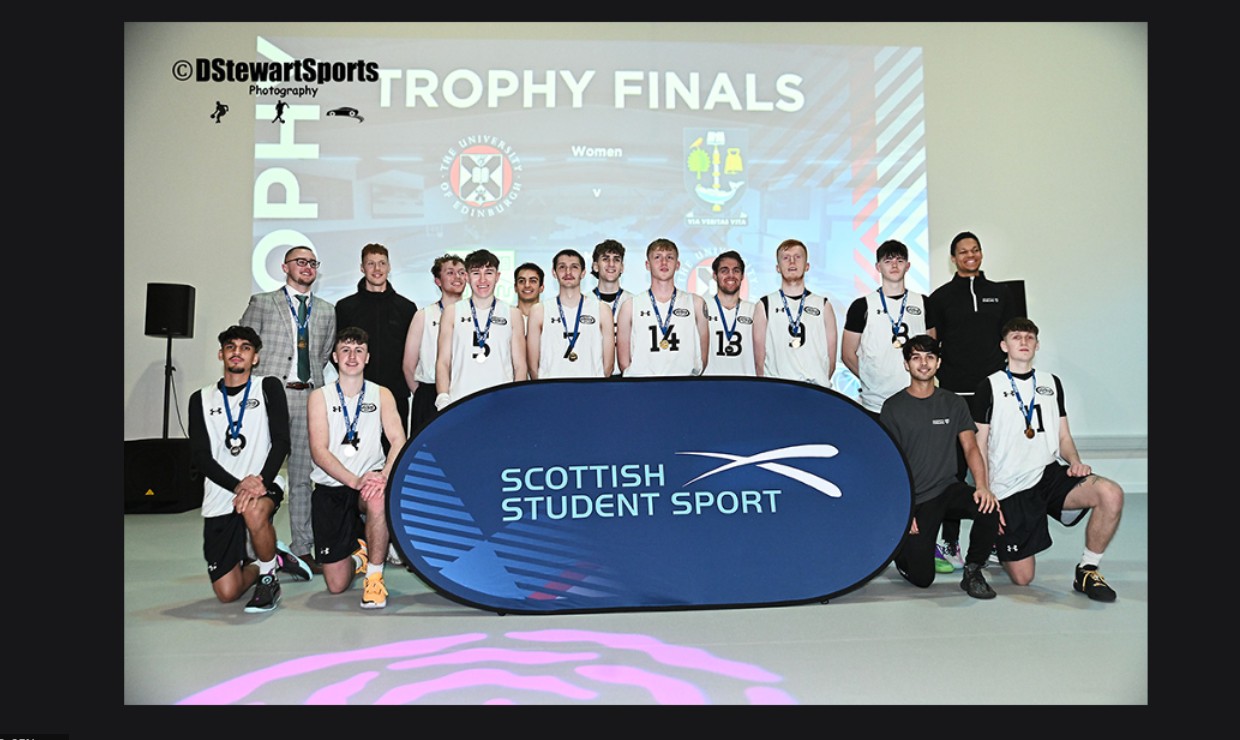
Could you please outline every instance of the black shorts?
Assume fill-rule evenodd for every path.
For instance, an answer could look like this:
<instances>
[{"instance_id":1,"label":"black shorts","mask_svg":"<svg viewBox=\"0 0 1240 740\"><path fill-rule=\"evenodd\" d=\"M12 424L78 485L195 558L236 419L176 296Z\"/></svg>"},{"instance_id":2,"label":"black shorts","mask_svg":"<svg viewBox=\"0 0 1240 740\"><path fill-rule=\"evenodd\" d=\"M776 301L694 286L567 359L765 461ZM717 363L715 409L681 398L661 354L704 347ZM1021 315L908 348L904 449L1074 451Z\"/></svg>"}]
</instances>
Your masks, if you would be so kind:
<instances>
[{"instance_id":1,"label":"black shorts","mask_svg":"<svg viewBox=\"0 0 1240 740\"><path fill-rule=\"evenodd\" d=\"M220 516L204 518L203 537L203 554L207 563L208 573L213 583L230 571L238 564L254 560L244 516L233 511ZM284 494L277 488L267 492L266 496L275 501L271 517L279 510Z\"/></svg>"},{"instance_id":2,"label":"black shorts","mask_svg":"<svg viewBox=\"0 0 1240 740\"><path fill-rule=\"evenodd\" d=\"M358 547L358 534L362 529L359 505L360 491L348 487L315 484L312 494L311 515L316 559L321 563L332 563L347 559Z\"/></svg>"},{"instance_id":3,"label":"black shorts","mask_svg":"<svg viewBox=\"0 0 1240 740\"><path fill-rule=\"evenodd\" d=\"M1000 503L1005 523L1003 533L999 534L996 543L997 557L1001 562L1021 560L1048 549L1052 544L1047 521L1052 517L1068 527L1074 526L1083 519L1088 509L1064 510L1064 503L1070 492L1087 478L1068 476L1068 467L1058 462L1052 462L1046 466L1040 479L1034 486L1006 497Z\"/></svg>"}]
</instances>

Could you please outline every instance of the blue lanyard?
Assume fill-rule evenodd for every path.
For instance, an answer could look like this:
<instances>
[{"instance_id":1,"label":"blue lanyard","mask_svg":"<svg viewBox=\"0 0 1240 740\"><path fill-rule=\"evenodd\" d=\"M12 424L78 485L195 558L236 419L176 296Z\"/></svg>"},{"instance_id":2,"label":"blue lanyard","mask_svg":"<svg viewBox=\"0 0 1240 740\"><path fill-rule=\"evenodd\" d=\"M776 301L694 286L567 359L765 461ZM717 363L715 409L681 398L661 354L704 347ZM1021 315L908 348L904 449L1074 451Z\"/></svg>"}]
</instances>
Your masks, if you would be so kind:
<instances>
[{"instance_id":1,"label":"blue lanyard","mask_svg":"<svg viewBox=\"0 0 1240 740\"><path fill-rule=\"evenodd\" d=\"M739 299L735 310L735 314L731 328L729 328L724 310L717 293L714 298L719 311L720 319L727 339L730 341L735 331L737 317L739 316L740 303Z\"/></svg>"},{"instance_id":2,"label":"blue lanyard","mask_svg":"<svg viewBox=\"0 0 1240 740\"><path fill-rule=\"evenodd\" d=\"M476 309L472 297L469 300L474 327L478 337L478 346L485 347L488 339L495 307L497 301L493 297L486 321L486 327L485 331L479 327Z\"/></svg>"},{"instance_id":3,"label":"blue lanyard","mask_svg":"<svg viewBox=\"0 0 1240 740\"><path fill-rule=\"evenodd\" d=\"M579 329L582 310L584 303L584 296L580 296L577 310L576 317L571 339L567 350L571 351L574 347L579 335ZM559 317L567 332L567 324L561 302L557 294L556 301L559 312Z\"/></svg>"},{"instance_id":4,"label":"blue lanyard","mask_svg":"<svg viewBox=\"0 0 1240 740\"><path fill-rule=\"evenodd\" d=\"M220 381L218 386L223 396L223 403L228 423L228 437L232 439L239 438L244 414L248 402L248 398L252 382L252 378L247 380L241 403L236 421L234 422L232 418L228 394L227 394L223 380Z\"/></svg>"},{"instance_id":5,"label":"blue lanyard","mask_svg":"<svg viewBox=\"0 0 1240 740\"><path fill-rule=\"evenodd\" d=\"M666 339L670 330L670 324L673 314L675 301L679 292L674 286L669 306L669 312L666 321L661 317L652 289L648 289L648 293L655 316L661 331L661 336Z\"/></svg>"},{"instance_id":6,"label":"blue lanyard","mask_svg":"<svg viewBox=\"0 0 1240 740\"><path fill-rule=\"evenodd\" d=\"M1009 367L1005 366L1004 370L1009 380L1013 392L1019 405L1026 422L1026 437L1033 438L1032 417L1035 404L1030 403L1027 408L1015 384L1014 379ZM1036 374L1031 370L1031 380L1035 395L1036 393Z\"/></svg>"},{"instance_id":7,"label":"blue lanyard","mask_svg":"<svg viewBox=\"0 0 1240 740\"><path fill-rule=\"evenodd\" d=\"M354 442L357 438L356 426L360 418L360 414L365 391L365 382L362 387L359 393L353 419L350 421L349 413L340 383L337 380L336 385L342 411L347 429L344 442Z\"/></svg>"}]
</instances>

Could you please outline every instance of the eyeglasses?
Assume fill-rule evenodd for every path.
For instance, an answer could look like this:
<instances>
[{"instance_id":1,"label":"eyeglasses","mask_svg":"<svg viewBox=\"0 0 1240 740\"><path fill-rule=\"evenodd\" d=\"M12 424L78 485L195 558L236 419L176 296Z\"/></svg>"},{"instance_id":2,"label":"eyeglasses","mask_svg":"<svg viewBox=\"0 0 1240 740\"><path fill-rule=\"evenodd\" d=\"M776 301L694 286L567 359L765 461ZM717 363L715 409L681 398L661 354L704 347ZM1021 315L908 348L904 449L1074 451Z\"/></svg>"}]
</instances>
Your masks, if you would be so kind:
<instances>
[{"instance_id":1,"label":"eyeglasses","mask_svg":"<svg viewBox=\"0 0 1240 740\"><path fill-rule=\"evenodd\" d=\"M304 258L293 258L285 261L285 264L291 263L295 263L300 267L306 267L308 266L316 269L321 266L322 262L316 260Z\"/></svg>"}]
</instances>

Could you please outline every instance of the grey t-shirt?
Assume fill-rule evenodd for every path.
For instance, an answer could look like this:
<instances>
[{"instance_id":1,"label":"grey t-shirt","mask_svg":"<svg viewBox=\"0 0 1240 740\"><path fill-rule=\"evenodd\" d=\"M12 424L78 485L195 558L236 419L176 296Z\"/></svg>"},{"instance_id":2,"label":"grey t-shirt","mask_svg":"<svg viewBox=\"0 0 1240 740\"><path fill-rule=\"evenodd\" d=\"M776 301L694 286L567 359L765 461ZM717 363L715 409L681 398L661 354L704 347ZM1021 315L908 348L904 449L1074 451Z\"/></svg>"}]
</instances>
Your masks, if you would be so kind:
<instances>
[{"instance_id":1,"label":"grey t-shirt","mask_svg":"<svg viewBox=\"0 0 1240 740\"><path fill-rule=\"evenodd\" d=\"M888 398L882 408L880 419L903 453L912 474L915 504L921 504L939 495L951 484L957 481L956 445L960 432L977 430L966 402L953 392L937 387L930 397L923 399L912 396L905 389Z\"/></svg>"}]
</instances>

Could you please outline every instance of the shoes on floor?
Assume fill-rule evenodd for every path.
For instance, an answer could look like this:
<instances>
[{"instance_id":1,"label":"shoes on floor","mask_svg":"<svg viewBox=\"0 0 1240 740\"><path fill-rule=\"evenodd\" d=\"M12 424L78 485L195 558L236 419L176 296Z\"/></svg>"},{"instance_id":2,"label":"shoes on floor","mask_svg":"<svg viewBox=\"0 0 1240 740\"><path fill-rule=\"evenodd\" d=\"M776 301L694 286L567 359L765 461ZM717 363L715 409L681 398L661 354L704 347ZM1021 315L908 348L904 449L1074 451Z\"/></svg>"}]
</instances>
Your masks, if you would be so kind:
<instances>
[{"instance_id":1,"label":"shoes on floor","mask_svg":"<svg viewBox=\"0 0 1240 740\"><path fill-rule=\"evenodd\" d=\"M982 571L983 565L966 564L960 586L971 597L979 599L992 599L997 595L987 582Z\"/></svg>"},{"instance_id":2,"label":"shoes on floor","mask_svg":"<svg viewBox=\"0 0 1240 740\"><path fill-rule=\"evenodd\" d=\"M297 559L307 566L313 574L322 574L323 570L322 565L318 563L310 553L300 555L296 555Z\"/></svg>"},{"instance_id":3,"label":"shoes on floor","mask_svg":"<svg viewBox=\"0 0 1240 740\"><path fill-rule=\"evenodd\" d=\"M275 572L260 575L255 587L252 597L243 610L247 613L259 613L273 611L282 597L278 577Z\"/></svg>"},{"instance_id":4,"label":"shoes on floor","mask_svg":"<svg viewBox=\"0 0 1240 740\"><path fill-rule=\"evenodd\" d=\"M351 554L360 560L355 565L354 575L365 573L369 562L367 545L364 539L358 539L359 548Z\"/></svg>"},{"instance_id":5,"label":"shoes on floor","mask_svg":"<svg viewBox=\"0 0 1240 740\"><path fill-rule=\"evenodd\" d=\"M952 573L954 569L944 550L944 546L940 544L936 544L934 554L934 569L936 573L941 574Z\"/></svg>"},{"instance_id":6,"label":"shoes on floor","mask_svg":"<svg viewBox=\"0 0 1240 740\"><path fill-rule=\"evenodd\" d=\"M1116 600L1117 594L1106 582L1102 575L1098 571L1096 565L1078 565L1075 569L1075 575L1073 583L1074 590L1086 594L1090 599L1105 602L1112 602Z\"/></svg>"},{"instance_id":7,"label":"shoes on floor","mask_svg":"<svg viewBox=\"0 0 1240 740\"><path fill-rule=\"evenodd\" d=\"M277 540L276 550L277 572L288 574L291 579L298 581L313 581L313 572L309 566L291 553L281 541Z\"/></svg>"},{"instance_id":8,"label":"shoes on floor","mask_svg":"<svg viewBox=\"0 0 1240 740\"><path fill-rule=\"evenodd\" d=\"M399 553L395 547L394 543L389 542L389 544L386 561L388 564L396 566L403 566L404 562Z\"/></svg>"},{"instance_id":9,"label":"shoes on floor","mask_svg":"<svg viewBox=\"0 0 1240 740\"><path fill-rule=\"evenodd\" d=\"M388 593L384 581L382 571L367 575L364 582L364 590L361 607L365 609L378 609L386 606Z\"/></svg>"},{"instance_id":10,"label":"shoes on floor","mask_svg":"<svg viewBox=\"0 0 1240 740\"><path fill-rule=\"evenodd\" d=\"M941 550L943 559L952 565L952 571L964 569L965 564L961 552L959 542L943 540L938 546ZM936 571L937 572L952 572L950 571Z\"/></svg>"}]
</instances>

